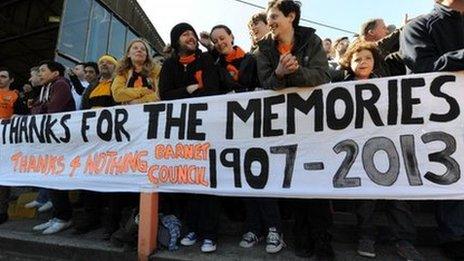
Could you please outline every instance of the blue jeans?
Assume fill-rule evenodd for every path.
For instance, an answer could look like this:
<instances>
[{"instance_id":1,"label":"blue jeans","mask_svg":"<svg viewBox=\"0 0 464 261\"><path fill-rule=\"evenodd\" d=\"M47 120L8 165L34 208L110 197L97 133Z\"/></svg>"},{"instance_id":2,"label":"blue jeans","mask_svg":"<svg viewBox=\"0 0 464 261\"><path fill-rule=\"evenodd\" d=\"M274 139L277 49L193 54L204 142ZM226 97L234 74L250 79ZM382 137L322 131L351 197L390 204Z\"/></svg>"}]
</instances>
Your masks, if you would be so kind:
<instances>
[{"instance_id":1,"label":"blue jeans","mask_svg":"<svg viewBox=\"0 0 464 261\"><path fill-rule=\"evenodd\" d=\"M436 208L436 220L438 225L439 235L441 242L459 241L464 239L464 200L448 200L444 201L438 201Z\"/></svg>"}]
</instances>

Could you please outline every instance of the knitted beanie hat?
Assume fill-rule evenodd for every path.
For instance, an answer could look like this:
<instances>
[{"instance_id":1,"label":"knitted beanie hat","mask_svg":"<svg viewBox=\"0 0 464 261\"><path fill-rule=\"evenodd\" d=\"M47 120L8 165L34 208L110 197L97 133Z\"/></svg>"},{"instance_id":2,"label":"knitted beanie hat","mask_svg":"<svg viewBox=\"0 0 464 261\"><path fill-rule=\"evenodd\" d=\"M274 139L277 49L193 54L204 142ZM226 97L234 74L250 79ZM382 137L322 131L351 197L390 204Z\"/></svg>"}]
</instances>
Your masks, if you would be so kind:
<instances>
[{"instance_id":1,"label":"knitted beanie hat","mask_svg":"<svg viewBox=\"0 0 464 261\"><path fill-rule=\"evenodd\" d=\"M186 23L180 23L178 24L172 28L170 35L171 43L172 48L176 51L178 51L179 45L179 39L180 37L185 31L190 30L194 33L196 39L198 40L198 37L196 32L192 26L190 24Z\"/></svg>"}]
</instances>

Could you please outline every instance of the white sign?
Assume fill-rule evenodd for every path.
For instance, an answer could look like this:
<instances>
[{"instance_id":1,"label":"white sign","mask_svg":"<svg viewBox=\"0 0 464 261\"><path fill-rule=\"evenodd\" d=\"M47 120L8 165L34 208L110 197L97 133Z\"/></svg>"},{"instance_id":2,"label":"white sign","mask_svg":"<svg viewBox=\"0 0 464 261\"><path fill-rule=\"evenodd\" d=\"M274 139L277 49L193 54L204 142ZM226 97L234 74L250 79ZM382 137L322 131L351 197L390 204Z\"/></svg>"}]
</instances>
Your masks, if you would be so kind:
<instances>
[{"instance_id":1,"label":"white sign","mask_svg":"<svg viewBox=\"0 0 464 261\"><path fill-rule=\"evenodd\" d=\"M34 186L61 189L85 189L97 191L149 191L199 193L238 196L317 198L412 199L464 199L464 183L461 177L461 168L464 164L463 118L460 107L464 98L464 78L462 73L434 73L428 74L329 84L313 88L293 88L280 91L262 91L129 106L122 106L93 110L44 115L17 117L0 124L0 184L10 186Z\"/></svg>"}]
</instances>

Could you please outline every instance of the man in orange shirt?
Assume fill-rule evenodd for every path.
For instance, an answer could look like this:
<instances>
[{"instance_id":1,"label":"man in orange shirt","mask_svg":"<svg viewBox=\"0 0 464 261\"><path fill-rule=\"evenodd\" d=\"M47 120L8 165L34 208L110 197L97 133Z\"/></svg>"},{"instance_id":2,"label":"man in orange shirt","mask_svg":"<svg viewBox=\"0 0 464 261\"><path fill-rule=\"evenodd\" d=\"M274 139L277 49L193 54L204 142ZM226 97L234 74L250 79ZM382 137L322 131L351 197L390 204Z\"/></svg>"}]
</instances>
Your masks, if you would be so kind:
<instances>
[{"instance_id":1,"label":"man in orange shirt","mask_svg":"<svg viewBox=\"0 0 464 261\"><path fill-rule=\"evenodd\" d=\"M20 108L19 95L16 90L10 90L10 85L14 82L14 78L11 71L4 67L0 67L0 120L6 120L11 118L13 114L18 113ZM10 189L7 187L0 186L0 224L6 222L8 218L7 209L8 211L8 201L10 193Z\"/></svg>"}]
</instances>

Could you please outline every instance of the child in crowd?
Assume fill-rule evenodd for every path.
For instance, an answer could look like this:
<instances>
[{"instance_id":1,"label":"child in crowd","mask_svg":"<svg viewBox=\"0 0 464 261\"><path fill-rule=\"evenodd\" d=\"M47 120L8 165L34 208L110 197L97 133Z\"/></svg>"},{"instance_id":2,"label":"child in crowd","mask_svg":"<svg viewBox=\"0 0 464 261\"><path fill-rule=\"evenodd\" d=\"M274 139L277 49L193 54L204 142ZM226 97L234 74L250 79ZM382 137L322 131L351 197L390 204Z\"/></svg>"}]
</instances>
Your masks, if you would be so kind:
<instances>
[{"instance_id":1,"label":"child in crowd","mask_svg":"<svg viewBox=\"0 0 464 261\"><path fill-rule=\"evenodd\" d=\"M399 255L408 260L425 260L422 256L411 243L416 238L416 231L409 206L405 201L393 201L385 200L381 201L375 200L367 200L365 201L358 201L357 212L359 236L358 248L357 251L360 256L376 258L375 245L375 237L374 214L377 206L383 204L387 212L391 227L393 238L396 242L395 246ZM368 42L361 40L351 45L342 59L340 63L343 69L347 70L346 81L355 80L363 80L379 77L373 72L378 68L380 60L382 59L375 43Z\"/></svg>"}]
</instances>

